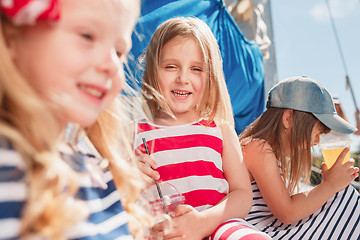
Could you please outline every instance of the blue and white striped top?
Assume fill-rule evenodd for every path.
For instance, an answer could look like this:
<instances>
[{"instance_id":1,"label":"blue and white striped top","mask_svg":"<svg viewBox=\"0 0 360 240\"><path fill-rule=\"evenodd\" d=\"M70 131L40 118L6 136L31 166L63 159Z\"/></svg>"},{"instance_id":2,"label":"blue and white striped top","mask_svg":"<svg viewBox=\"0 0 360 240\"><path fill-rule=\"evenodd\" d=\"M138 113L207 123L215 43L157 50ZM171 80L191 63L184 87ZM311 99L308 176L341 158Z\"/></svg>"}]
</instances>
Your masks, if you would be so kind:
<instances>
[{"instance_id":1,"label":"blue and white striped top","mask_svg":"<svg viewBox=\"0 0 360 240\"><path fill-rule=\"evenodd\" d=\"M343 239L352 240L360 240L360 197L358 192L350 184L348 187L332 196L322 207L310 216L290 225L284 224L277 219L272 213L265 202L255 181L251 182L253 193L253 203L252 208L246 219L248 223L252 224L260 230L266 233L274 239L291 239L296 240L300 239L313 240L333 240Z\"/></svg>"},{"instance_id":2,"label":"blue and white striped top","mask_svg":"<svg viewBox=\"0 0 360 240\"><path fill-rule=\"evenodd\" d=\"M128 240L132 239L128 229L127 220L127 215L120 201L120 196L114 184L112 175L107 168L102 176L102 180L107 184L107 189L102 188L91 179L90 174L81 174L80 185L76 198L84 200L89 209L90 215L88 219L76 225L67 235L69 239L85 240L100 239L109 239ZM19 239L19 235L21 224L21 213L25 203L28 193L27 184L24 179L25 173L25 165L20 155L15 151L1 141L0 146L0 239ZM76 170L81 172L85 167L85 163L87 155L77 153L70 156L63 155L68 162L72 161L76 164L71 164Z\"/></svg>"}]
</instances>

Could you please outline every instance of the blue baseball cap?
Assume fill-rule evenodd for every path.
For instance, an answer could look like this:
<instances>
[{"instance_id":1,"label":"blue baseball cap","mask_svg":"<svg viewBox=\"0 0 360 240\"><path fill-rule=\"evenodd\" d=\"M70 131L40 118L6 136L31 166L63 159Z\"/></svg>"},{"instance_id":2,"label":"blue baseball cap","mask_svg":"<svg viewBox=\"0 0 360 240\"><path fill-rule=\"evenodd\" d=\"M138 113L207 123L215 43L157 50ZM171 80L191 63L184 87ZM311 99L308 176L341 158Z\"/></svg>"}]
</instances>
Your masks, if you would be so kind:
<instances>
[{"instance_id":1,"label":"blue baseball cap","mask_svg":"<svg viewBox=\"0 0 360 240\"><path fill-rule=\"evenodd\" d=\"M292 109L311 113L325 125L334 131L345 134L349 134L354 133L357 129L349 123L337 115L334 105L333 99L329 92L318 82L305 76L298 76L294 77L291 77L281 81L271 88L268 94L268 100L266 106L267 108L272 107Z\"/></svg>"}]
</instances>

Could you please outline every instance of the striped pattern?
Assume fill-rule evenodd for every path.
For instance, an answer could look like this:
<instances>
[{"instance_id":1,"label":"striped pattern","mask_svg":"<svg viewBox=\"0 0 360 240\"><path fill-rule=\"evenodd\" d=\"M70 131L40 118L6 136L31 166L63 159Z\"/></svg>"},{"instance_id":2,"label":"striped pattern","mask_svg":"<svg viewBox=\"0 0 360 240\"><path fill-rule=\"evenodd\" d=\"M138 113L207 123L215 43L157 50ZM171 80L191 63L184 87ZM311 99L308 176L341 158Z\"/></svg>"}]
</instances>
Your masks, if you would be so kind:
<instances>
[{"instance_id":1,"label":"striped pattern","mask_svg":"<svg viewBox=\"0 0 360 240\"><path fill-rule=\"evenodd\" d=\"M209 239L210 240L267 240L271 239L268 235L260 231L242 219L230 219L219 226L212 235Z\"/></svg>"},{"instance_id":2,"label":"striped pattern","mask_svg":"<svg viewBox=\"0 0 360 240\"><path fill-rule=\"evenodd\" d=\"M150 154L156 162L158 166L157 171L159 171L162 181L170 183L176 187L181 192L185 198L185 203L195 207L198 211L202 211L218 203L229 192L229 187L222 170L222 147L223 141L220 128L213 122L209 124L205 120L195 123L176 126L161 126L149 123L144 120L140 120L136 125L134 149L137 154L146 152L141 138L146 139Z\"/></svg>"},{"instance_id":3,"label":"striped pattern","mask_svg":"<svg viewBox=\"0 0 360 240\"><path fill-rule=\"evenodd\" d=\"M360 198L358 193L352 186L348 186L347 188L331 197L320 209L310 216L290 225L286 225L282 223L274 217L264 201L258 188L256 182L252 182L253 196L253 206L249 214L246 218L247 222L252 224L262 231L265 232L274 239L312 239L316 240L323 239L343 239L360 240Z\"/></svg>"},{"instance_id":4,"label":"striped pattern","mask_svg":"<svg viewBox=\"0 0 360 240\"><path fill-rule=\"evenodd\" d=\"M107 170L102 177L103 181L107 184L107 190L93 185L93 181L87 172L81 172L80 187L77 198L84 200L89 208L90 215L87 221L82 222L75 226L67 235L68 239L88 240L95 239L111 239L127 240L132 239L129 233L127 225L127 215L122 206L120 201L120 197L113 182L111 173ZM10 149L0 148L0 239L18 239L21 222L21 212L26 200L27 194L27 184L24 179L25 166L19 154ZM78 163L85 163L86 159L84 155L77 154L75 158L82 158Z\"/></svg>"}]
</instances>

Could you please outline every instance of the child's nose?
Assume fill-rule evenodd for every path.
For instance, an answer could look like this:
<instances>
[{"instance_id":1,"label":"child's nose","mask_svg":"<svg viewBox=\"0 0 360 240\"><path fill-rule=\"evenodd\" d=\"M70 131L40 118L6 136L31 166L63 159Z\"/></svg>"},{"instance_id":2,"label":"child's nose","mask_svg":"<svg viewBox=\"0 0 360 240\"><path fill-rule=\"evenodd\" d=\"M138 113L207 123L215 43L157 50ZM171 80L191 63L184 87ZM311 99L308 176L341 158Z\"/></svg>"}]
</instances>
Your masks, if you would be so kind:
<instances>
[{"instance_id":1,"label":"child's nose","mask_svg":"<svg viewBox=\"0 0 360 240\"><path fill-rule=\"evenodd\" d=\"M110 77L116 74L117 74L121 67L122 67L121 62L118 57L115 49L110 49L103 57L103 59L100 59L100 62L98 66L98 70L106 74Z\"/></svg>"},{"instance_id":2,"label":"child's nose","mask_svg":"<svg viewBox=\"0 0 360 240\"><path fill-rule=\"evenodd\" d=\"M189 81L189 79L188 72L184 70L180 70L182 71L179 71L179 73L176 80L178 81L176 82L183 83L188 83Z\"/></svg>"},{"instance_id":3,"label":"child's nose","mask_svg":"<svg viewBox=\"0 0 360 240\"><path fill-rule=\"evenodd\" d=\"M312 146L314 146L318 145L320 141L320 137L318 136L317 135L313 141Z\"/></svg>"}]
</instances>

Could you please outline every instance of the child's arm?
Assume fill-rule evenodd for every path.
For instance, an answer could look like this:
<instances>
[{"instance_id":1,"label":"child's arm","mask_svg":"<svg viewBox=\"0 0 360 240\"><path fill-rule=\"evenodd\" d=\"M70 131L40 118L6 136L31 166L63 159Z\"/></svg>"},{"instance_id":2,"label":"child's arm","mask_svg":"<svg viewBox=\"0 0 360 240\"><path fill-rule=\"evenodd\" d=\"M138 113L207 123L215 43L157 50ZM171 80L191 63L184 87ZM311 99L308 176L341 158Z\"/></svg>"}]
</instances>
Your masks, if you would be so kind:
<instances>
[{"instance_id":1,"label":"child's arm","mask_svg":"<svg viewBox=\"0 0 360 240\"><path fill-rule=\"evenodd\" d=\"M243 157L236 132L229 124L220 125L223 137L223 153L222 157L223 161L223 169L225 177L229 184L229 194L225 197L223 201L214 207L210 211L208 211L218 215L222 222L234 217L243 218L249 213L252 205L252 192L248 173Z\"/></svg>"},{"instance_id":2,"label":"child's arm","mask_svg":"<svg viewBox=\"0 0 360 240\"><path fill-rule=\"evenodd\" d=\"M198 212L189 206L179 206L176 210L176 214L178 217L173 218L176 229L166 237L178 236L186 234L185 239L201 239L212 234L215 229L223 222L235 217L244 218L250 210L252 205L252 192L248 173L245 164L243 160L239 143L235 130L229 125L220 125L223 137L223 168L225 177L229 184L229 194L219 203L217 205L202 212Z\"/></svg>"},{"instance_id":3,"label":"child's arm","mask_svg":"<svg viewBox=\"0 0 360 240\"><path fill-rule=\"evenodd\" d=\"M286 224L290 224L309 216L317 210L333 195L337 192L345 188L357 175L358 169L352 167L353 162L349 162L343 165L341 163L347 151L344 151L339 157L337 161L331 169L323 169L324 181L307 193L301 193L291 196L290 195L280 175L280 172L275 155L270 145L262 140L256 140L247 144L243 149L244 159L248 169L255 180L265 201L272 212L280 221Z\"/></svg>"}]
</instances>

